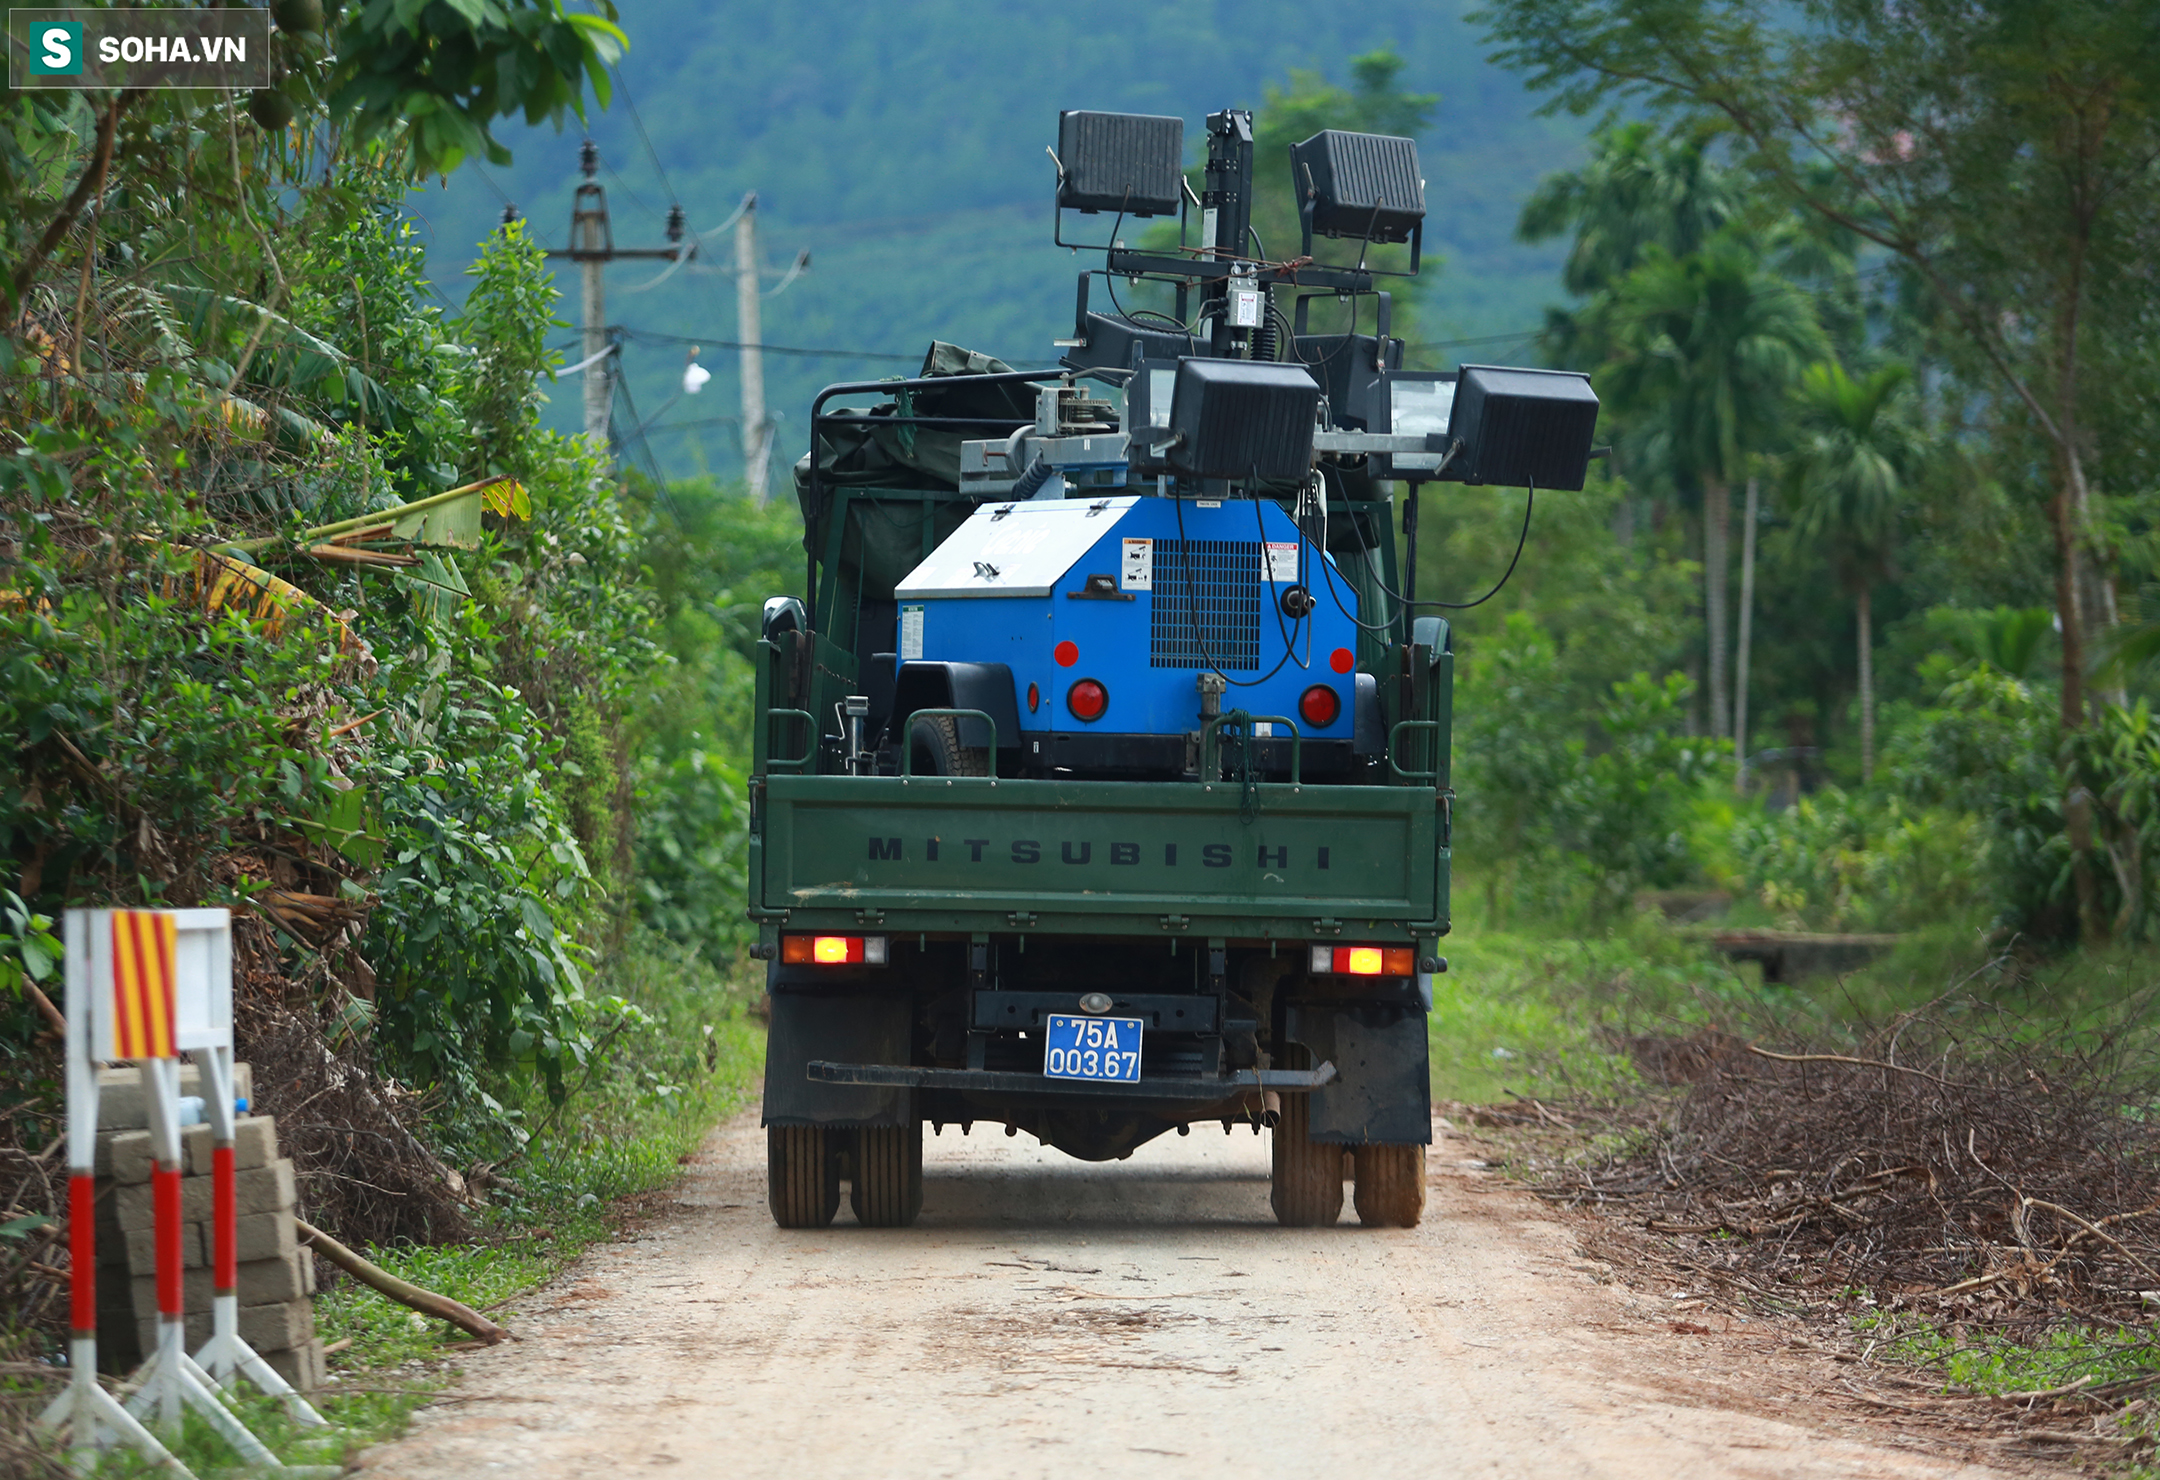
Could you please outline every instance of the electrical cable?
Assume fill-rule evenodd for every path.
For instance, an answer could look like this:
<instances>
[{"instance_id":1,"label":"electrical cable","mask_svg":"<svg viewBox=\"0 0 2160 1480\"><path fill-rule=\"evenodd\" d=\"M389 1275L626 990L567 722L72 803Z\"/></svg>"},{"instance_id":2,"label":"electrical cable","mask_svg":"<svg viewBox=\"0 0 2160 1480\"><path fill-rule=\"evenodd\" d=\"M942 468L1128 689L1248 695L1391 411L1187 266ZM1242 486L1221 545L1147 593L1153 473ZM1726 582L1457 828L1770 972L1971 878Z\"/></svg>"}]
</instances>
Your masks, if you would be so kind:
<instances>
[{"instance_id":1,"label":"electrical cable","mask_svg":"<svg viewBox=\"0 0 2160 1480\"><path fill-rule=\"evenodd\" d=\"M1326 580L1330 594L1340 612L1362 631L1381 634L1393 634L1394 622L1368 623L1362 620L1345 605L1335 584L1335 575L1323 544L1319 557L1319 562ZM1362 532L1356 530L1356 514L1350 515L1354 532L1358 533L1359 542L1364 551L1368 568L1370 564L1370 549L1363 541ZM1322 541L1325 541L1325 487L1318 502L1323 523Z\"/></svg>"},{"instance_id":2,"label":"electrical cable","mask_svg":"<svg viewBox=\"0 0 2160 1480\"><path fill-rule=\"evenodd\" d=\"M644 125L630 88L618 66L611 66L638 134L640 138L672 205L679 205L679 200L665 169Z\"/></svg>"},{"instance_id":3,"label":"electrical cable","mask_svg":"<svg viewBox=\"0 0 2160 1480\"><path fill-rule=\"evenodd\" d=\"M1278 585L1268 553L1269 545L1259 497L1256 493L1251 499L1254 509L1262 567L1263 587ZM1277 595L1268 602L1274 611L1279 634L1283 640L1286 653L1294 655L1295 647L1294 627L1298 625L1306 625L1306 616L1293 619L1293 627L1285 628L1281 597ZM1296 664L1303 671L1310 671L1310 627L1307 625L1307 657ZM1303 574L1303 542L1302 533L1299 543L1299 572Z\"/></svg>"},{"instance_id":4,"label":"electrical cable","mask_svg":"<svg viewBox=\"0 0 2160 1480\"><path fill-rule=\"evenodd\" d=\"M1240 687L1258 687L1272 680L1290 658L1291 653L1287 645L1283 656L1268 673L1255 680L1236 680L1225 673L1208 652L1197 623L1197 604L1193 594L1190 551L1181 547L1181 572L1184 583L1184 601L1188 623L1196 648L1206 667L1228 685ZM1189 547L1190 542L1186 535L1182 509L1184 500L1181 496L1172 498L1182 547Z\"/></svg>"},{"instance_id":5,"label":"electrical cable","mask_svg":"<svg viewBox=\"0 0 2160 1480\"><path fill-rule=\"evenodd\" d=\"M1410 601L1405 604L1412 609L1422 606L1432 606L1447 610L1467 610L1481 605L1498 594L1512 577L1525 547L1534 503L1534 485L1525 485L1526 503L1524 520L1519 534L1517 546L1506 570L1498 581L1488 592L1472 601L1458 603L1442 601Z\"/></svg>"},{"instance_id":6,"label":"electrical cable","mask_svg":"<svg viewBox=\"0 0 2160 1480\"><path fill-rule=\"evenodd\" d=\"M757 347L768 353L795 356L894 361L915 364L920 363L922 357L918 354L879 352L851 349L798 347L763 343ZM625 339L658 343L691 344L718 349L739 349L745 347L742 342L724 338L671 334L636 329L628 326L617 326Z\"/></svg>"},{"instance_id":7,"label":"electrical cable","mask_svg":"<svg viewBox=\"0 0 2160 1480\"><path fill-rule=\"evenodd\" d=\"M659 465L636 409L626 376L617 375L613 382L613 391L621 397L633 423L635 436L643 452L647 468L653 478L655 488L660 500L671 516L680 523L682 516L669 491L667 481Z\"/></svg>"},{"instance_id":8,"label":"electrical cable","mask_svg":"<svg viewBox=\"0 0 2160 1480\"><path fill-rule=\"evenodd\" d=\"M1198 354L1197 344L1192 327L1176 319L1174 315L1148 308L1143 308L1136 311L1127 311L1118 299L1114 281L1115 275L1104 269L1105 286L1114 310L1122 317L1133 323L1139 323L1143 314L1173 326L1188 339L1188 346L1192 353Z\"/></svg>"},{"instance_id":9,"label":"electrical cable","mask_svg":"<svg viewBox=\"0 0 2160 1480\"><path fill-rule=\"evenodd\" d=\"M1495 597L1511 579L1525 547L1534 504L1534 486L1526 486L1526 509L1516 548L1504 573L1490 590L1472 601L1452 602L1437 600L1408 600L1374 575L1374 583L1378 590L1407 611L1422 607L1432 607L1447 610L1467 610L1481 605ZM1353 514L1352 523L1353 532L1369 568L1373 552ZM1346 616L1368 631L1385 631L1387 626L1374 627L1359 621L1341 605L1339 594L1335 594L1331 577L1329 589Z\"/></svg>"},{"instance_id":10,"label":"electrical cable","mask_svg":"<svg viewBox=\"0 0 2160 1480\"><path fill-rule=\"evenodd\" d=\"M665 222L665 215L655 210L640 198L629 184L610 163L603 161L603 166L610 176L635 205L656 219Z\"/></svg>"}]
</instances>

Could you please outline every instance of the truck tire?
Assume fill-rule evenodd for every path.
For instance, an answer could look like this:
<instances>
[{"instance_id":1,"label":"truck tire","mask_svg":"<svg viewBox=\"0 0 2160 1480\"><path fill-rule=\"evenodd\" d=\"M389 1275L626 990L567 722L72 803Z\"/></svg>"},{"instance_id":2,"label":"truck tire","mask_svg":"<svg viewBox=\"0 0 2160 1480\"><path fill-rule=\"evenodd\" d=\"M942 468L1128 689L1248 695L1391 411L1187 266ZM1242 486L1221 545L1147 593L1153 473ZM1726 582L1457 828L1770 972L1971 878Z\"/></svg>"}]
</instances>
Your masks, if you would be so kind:
<instances>
[{"instance_id":1,"label":"truck tire","mask_svg":"<svg viewBox=\"0 0 2160 1480\"><path fill-rule=\"evenodd\" d=\"M1291 1227L1325 1227L1338 1222L1343 1200L1343 1149L1340 1145L1316 1143L1307 1137L1311 1096L1303 1093L1283 1094L1280 1119L1274 1130L1271 1203L1279 1223Z\"/></svg>"},{"instance_id":2,"label":"truck tire","mask_svg":"<svg viewBox=\"0 0 2160 1480\"><path fill-rule=\"evenodd\" d=\"M956 720L952 715L916 719L910 728L911 768L914 774L944 777L987 776L991 773L987 748L962 746Z\"/></svg>"},{"instance_id":3,"label":"truck tire","mask_svg":"<svg viewBox=\"0 0 2160 1480\"><path fill-rule=\"evenodd\" d=\"M922 1139L920 1120L903 1127L880 1127L859 1129L850 1200L858 1221L866 1227L904 1227L913 1225L922 1207Z\"/></svg>"},{"instance_id":4,"label":"truck tire","mask_svg":"<svg viewBox=\"0 0 2160 1480\"><path fill-rule=\"evenodd\" d=\"M777 1225L783 1228L815 1228L829 1226L839 1207L839 1169L825 1128L810 1126L768 1126L768 1198L770 1210Z\"/></svg>"},{"instance_id":5,"label":"truck tire","mask_svg":"<svg viewBox=\"0 0 2160 1480\"><path fill-rule=\"evenodd\" d=\"M1425 1147L1421 1145L1368 1145L1354 1148L1354 1205L1361 1223L1368 1227L1413 1228L1420 1222L1425 1203Z\"/></svg>"}]
</instances>

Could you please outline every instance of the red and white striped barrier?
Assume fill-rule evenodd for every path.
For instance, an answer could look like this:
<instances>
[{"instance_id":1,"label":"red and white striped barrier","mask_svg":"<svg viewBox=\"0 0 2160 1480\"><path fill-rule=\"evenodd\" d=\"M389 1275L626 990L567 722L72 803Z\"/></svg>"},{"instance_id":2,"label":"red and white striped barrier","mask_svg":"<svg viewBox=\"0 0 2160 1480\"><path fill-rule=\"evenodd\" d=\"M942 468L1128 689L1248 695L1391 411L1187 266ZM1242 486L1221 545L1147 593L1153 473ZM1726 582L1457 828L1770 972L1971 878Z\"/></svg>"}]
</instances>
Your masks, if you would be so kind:
<instances>
[{"instance_id":1,"label":"red and white striped barrier","mask_svg":"<svg viewBox=\"0 0 2160 1480\"><path fill-rule=\"evenodd\" d=\"M71 1383L41 1417L49 1427L67 1426L77 1468L89 1469L97 1450L124 1441L180 1476L190 1473L139 1420L154 1410L159 1427L176 1434L184 1407L192 1407L244 1457L263 1468L287 1469L213 1391L243 1375L287 1402L296 1419L318 1425L326 1422L237 1333L233 1048L230 914L224 909L67 911L65 932L71 1291ZM98 1064L109 1060L133 1060L141 1073L151 1135L156 1298L159 1314L157 1350L135 1374L136 1391L124 1407L98 1383L94 1168L98 1110ZM183 1050L198 1056L213 1139L213 1335L194 1358L185 1351L179 1063Z\"/></svg>"}]
</instances>

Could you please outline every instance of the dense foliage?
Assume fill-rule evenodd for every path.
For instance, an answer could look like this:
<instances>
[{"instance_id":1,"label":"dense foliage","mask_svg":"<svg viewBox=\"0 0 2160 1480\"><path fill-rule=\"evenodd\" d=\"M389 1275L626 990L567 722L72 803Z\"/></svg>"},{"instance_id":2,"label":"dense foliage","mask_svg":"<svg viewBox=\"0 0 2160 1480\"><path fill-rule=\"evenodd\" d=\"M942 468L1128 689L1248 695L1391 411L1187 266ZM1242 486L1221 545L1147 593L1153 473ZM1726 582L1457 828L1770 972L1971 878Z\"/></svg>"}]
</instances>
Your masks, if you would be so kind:
<instances>
[{"instance_id":1,"label":"dense foliage","mask_svg":"<svg viewBox=\"0 0 2160 1480\"><path fill-rule=\"evenodd\" d=\"M1549 312L1546 355L1593 376L1614 450L1611 475L1582 496L1543 498L1529 566L1635 571L1588 603L1569 581L1519 577L1507 614L1464 618L1464 856L1495 855L1487 898L1501 911L1564 896L1580 909L1611 909L1645 888L1725 892L1741 918L1789 926L1936 930L2029 946L2151 937L2156 766L2147 699L2156 641L2134 594L2154 579L2149 420L2128 412L2160 400L2152 317L2120 297L2151 259L2160 65L2121 7L1806 5L1786 19L1751 3L1505 0L1482 13L1502 55L1574 112L1637 104L1649 117L1600 129L1585 164L1547 179L1523 209L1525 235L1568 242L1567 303ZM1483 499L1428 496L1435 586L1448 593L1503 559L1520 515ZM1599 792L1598 769L1625 771L1644 723L1699 747L1619 792ZM1676 703L1621 723L1613 704L1659 677ZM1694 585L1680 612L1659 603Z\"/></svg>"},{"instance_id":2,"label":"dense foliage","mask_svg":"<svg viewBox=\"0 0 2160 1480\"><path fill-rule=\"evenodd\" d=\"M265 127L260 99L196 94L19 94L0 144L9 292L0 351L0 1014L0 1285L23 1320L51 1319L52 1187L34 1157L59 1129L56 918L73 905L222 905L234 911L238 1033L316 1220L358 1239L455 1234L485 1184L448 1169L519 1154L538 1115L618 1123L638 1096L664 1105L686 1074L711 1072L730 979L739 974L745 605L786 580L795 535L727 489L626 489L606 452L544 427L560 308L540 247L515 223L456 254L469 288L447 307L404 205L418 173L488 151L491 120L573 111L611 53L612 26L550 3L330 9L328 33L280 33L277 62L299 122Z\"/></svg>"}]
</instances>

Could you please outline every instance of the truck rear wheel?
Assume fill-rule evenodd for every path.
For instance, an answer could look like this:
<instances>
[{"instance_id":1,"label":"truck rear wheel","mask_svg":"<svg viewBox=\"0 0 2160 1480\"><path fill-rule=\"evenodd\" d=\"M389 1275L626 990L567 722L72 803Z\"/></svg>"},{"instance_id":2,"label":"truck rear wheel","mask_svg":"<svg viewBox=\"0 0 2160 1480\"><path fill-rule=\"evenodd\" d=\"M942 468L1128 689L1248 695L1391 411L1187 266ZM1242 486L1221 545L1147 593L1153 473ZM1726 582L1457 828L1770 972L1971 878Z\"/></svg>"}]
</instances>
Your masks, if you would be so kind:
<instances>
[{"instance_id":1,"label":"truck rear wheel","mask_svg":"<svg viewBox=\"0 0 2160 1480\"><path fill-rule=\"evenodd\" d=\"M1361 1223L1368 1227L1414 1228L1420 1222L1425 1203L1425 1147L1421 1145L1370 1145L1356 1147L1353 1154L1355 1184L1354 1205Z\"/></svg>"},{"instance_id":2,"label":"truck rear wheel","mask_svg":"<svg viewBox=\"0 0 2160 1480\"><path fill-rule=\"evenodd\" d=\"M1283 1094L1280 1119L1273 1132L1273 1158L1271 1203L1280 1224L1292 1227L1331 1226L1339 1220L1343 1197L1343 1146L1317 1143L1309 1139L1310 1094Z\"/></svg>"},{"instance_id":3,"label":"truck rear wheel","mask_svg":"<svg viewBox=\"0 0 2160 1480\"><path fill-rule=\"evenodd\" d=\"M990 774L989 757L986 748L963 746L960 741L957 718L948 715L916 719L910 727L911 768L914 774L945 777L986 776Z\"/></svg>"},{"instance_id":4,"label":"truck rear wheel","mask_svg":"<svg viewBox=\"0 0 2160 1480\"><path fill-rule=\"evenodd\" d=\"M903 1127L880 1127L859 1129L850 1200L859 1223L871 1227L910 1227L920 1213L922 1202L922 1141L920 1120Z\"/></svg>"},{"instance_id":5,"label":"truck rear wheel","mask_svg":"<svg viewBox=\"0 0 2160 1480\"><path fill-rule=\"evenodd\" d=\"M768 1202L775 1223L782 1228L813 1228L829 1226L839 1207L838 1165L824 1127L768 1126Z\"/></svg>"}]
</instances>

